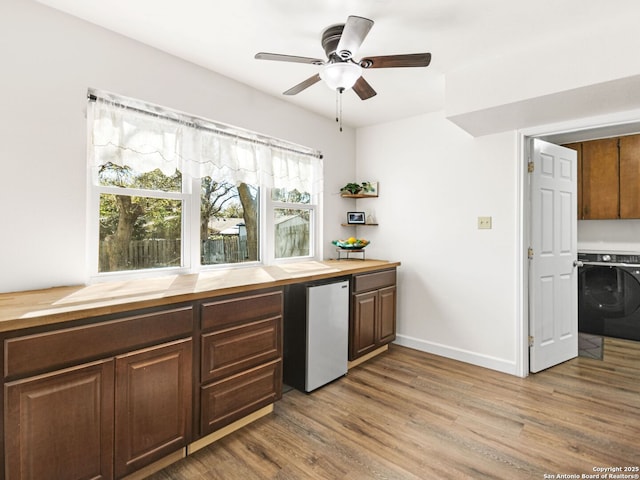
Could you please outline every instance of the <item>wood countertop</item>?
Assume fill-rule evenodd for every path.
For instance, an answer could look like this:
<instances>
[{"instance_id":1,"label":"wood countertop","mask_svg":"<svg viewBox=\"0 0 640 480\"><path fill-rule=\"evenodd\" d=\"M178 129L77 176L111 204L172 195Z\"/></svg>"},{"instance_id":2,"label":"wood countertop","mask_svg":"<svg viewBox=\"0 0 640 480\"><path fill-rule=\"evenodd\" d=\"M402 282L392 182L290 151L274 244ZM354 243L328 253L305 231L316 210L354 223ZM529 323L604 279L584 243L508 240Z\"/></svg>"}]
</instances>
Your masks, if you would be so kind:
<instances>
[{"instance_id":1,"label":"wood countertop","mask_svg":"<svg viewBox=\"0 0 640 480\"><path fill-rule=\"evenodd\" d=\"M381 260L329 260L288 263L281 265L214 270L197 274L174 275L127 281L98 283L87 286L73 286L0 294L0 333L29 327L40 326L90 317L196 300L214 296L245 292L258 289L281 286L289 284L355 274L396 267L401 263Z\"/></svg>"}]
</instances>

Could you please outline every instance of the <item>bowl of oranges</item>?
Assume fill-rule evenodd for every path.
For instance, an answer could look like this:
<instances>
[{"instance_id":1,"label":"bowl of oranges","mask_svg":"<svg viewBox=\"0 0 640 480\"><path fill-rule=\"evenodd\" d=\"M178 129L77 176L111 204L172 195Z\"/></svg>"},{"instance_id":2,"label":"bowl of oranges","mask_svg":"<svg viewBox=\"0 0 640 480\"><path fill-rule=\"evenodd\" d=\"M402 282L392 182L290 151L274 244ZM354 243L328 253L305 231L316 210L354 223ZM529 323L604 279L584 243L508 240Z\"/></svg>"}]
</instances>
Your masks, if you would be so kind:
<instances>
[{"instance_id":1,"label":"bowl of oranges","mask_svg":"<svg viewBox=\"0 0 640 480\"><path fill-rule=\"evenodd\" d=\"M345 240L335 240L331 243L342 249L348 250L352 250L361 249L367 246L370 242L365 239L360 239L353 237L351 237Z\"/></svg>"}]
</instances>

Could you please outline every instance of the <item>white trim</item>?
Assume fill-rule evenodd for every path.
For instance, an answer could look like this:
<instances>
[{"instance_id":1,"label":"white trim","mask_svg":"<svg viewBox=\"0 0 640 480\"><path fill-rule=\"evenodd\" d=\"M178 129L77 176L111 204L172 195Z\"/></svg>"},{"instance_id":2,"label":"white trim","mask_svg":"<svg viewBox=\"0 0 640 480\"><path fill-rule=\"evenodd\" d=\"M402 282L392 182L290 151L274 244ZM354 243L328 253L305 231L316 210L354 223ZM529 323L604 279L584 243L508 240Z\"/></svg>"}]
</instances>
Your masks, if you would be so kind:
<instances>
[{"instance_id":1,"label":"white trim","mask_svg":"<svg viewBox=\"0 0 640 480\"><path fill-rule=\"evenodd\" d=\"M86 122L86 156L87 160L86 169L86 211L85 211L87 223L85 231L85 240L86 244L85 253L85 282L87 285L98 270L99 255L98 252L99 245L96 239L95 232L99 232L99 196L94 193L95 186L98 180L94 178L97 174L96 170L89 166L94 164L93 151L90 140L93 129L92 119L94 102L89 102L87 107Z\"/></svg>"},{"instance_id":2,"label":"white trim","mask_svg":"<svg viewBox=\"0 0 640 480\"><path fill-rule=\"evenodd\" d=\"M258 228L259 232L258 245L259 264L270 265L273 259L273 255L269 256L269 250L266 239L273 238L268 235L273 235L273 221L269 222L267 218L271 193L269 188L264 186L260 186L257 195L259 203L258 206Z\"/></svg>"},{"instance_id":3,"label":"white trim","mask_svg":"<svg viewBox=\"0 0 640 480\"><path fill-rule=\"evenodd\" d=\"M517 165L518 211L518 233L516 257L516 268L518 289L516 303L518 321L516 327L516 336L515 340L516 352L517 376L526 377L529 373L529 351L528 342L529 330L528 299L529 277L528 263L529 231L529 195L528 158L528 150L526 138L520 135L517 139L518 157Z\"/></svg>"},{"instance_id":4,"label":"white trim","mask_svg":"<svg viewBox=\"0 0 640 480\"><path fill-rule=\"evenodd\" d=\"M467 350L460 349L413 337L397 334L394 343L402 346L448 358L513 375L518 375L517 362L487 355L481 354Z\"/></svg>"},{"instance_id":5,"label":"white trim","mask_svg":"<svg viewBox=\"0 0 640 480\"><path fill-rule=\"evenodd\" d=\"M166 191L123 187L119 187L100 185L94 185L94 189L98 196L101 194L120 195L126 195L134 197L139 197L163 199L176 200L184 201L189 194L184 190L180 192L174 191Z\"/></svg>"},{"instance_id":6,"label":"white trim","mask_svg":"<svg viewBox=\"0 0 640 480\"><path fill-rule=\"evenodd\" d=\"M619 112L598 116L582 118L563 122L542 125L523 129L518 132L523 136L532 137L539 137L545 135L551 135L570 132L575 132L583 130L625 125L640 122L640 110L629 110L631 111Z\"/></svg>"},{"instance_id":7,"label":"white trim","mask_svg":"<svg viewBox=\"0 0 640 480\"><path fill-rule=\"evenodd\" d=\"M182 266L187 269L190 273L197 273L201 267L200 262L201 254L200 229L200 203L201 178L192 178L188 175L183 175L183 190L185 197L183 200L182 233L183 239L181 244Z\"/></svg>"}]
</instances>

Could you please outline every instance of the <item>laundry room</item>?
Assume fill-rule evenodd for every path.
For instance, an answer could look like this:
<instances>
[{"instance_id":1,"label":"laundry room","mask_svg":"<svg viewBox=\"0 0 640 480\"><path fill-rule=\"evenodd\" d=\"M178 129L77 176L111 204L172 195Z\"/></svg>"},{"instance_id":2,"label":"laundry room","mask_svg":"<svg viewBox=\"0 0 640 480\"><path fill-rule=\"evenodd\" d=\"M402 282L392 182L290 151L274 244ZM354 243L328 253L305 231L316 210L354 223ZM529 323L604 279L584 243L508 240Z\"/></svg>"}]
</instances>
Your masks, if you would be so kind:
<instances>
[{"instance_id":1,"label":"laundry room","mask_svg":"<svg viewBox=\"0 0 640 480\"><path fill-rule=\"evenodd\" d=\"M575 140L562 145L577 151L578 165L577 239L578 253L578 324L580 355L602 358L606 346L603 337L640 341L640 191L637 187L640 177L640 136L637 132L637 125L630 124L617 130L613 127L603 131L580 134L592 138Z\"/></svg>"}]
</instances>

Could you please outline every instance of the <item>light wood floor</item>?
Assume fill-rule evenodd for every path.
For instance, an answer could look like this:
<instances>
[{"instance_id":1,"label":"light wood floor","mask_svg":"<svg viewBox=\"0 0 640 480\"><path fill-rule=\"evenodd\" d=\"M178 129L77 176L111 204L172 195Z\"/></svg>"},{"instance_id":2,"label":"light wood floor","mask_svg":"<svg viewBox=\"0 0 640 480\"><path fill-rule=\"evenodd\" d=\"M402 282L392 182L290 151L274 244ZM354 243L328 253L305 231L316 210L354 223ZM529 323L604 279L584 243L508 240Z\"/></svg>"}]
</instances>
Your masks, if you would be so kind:
<instances>
[{"instance_id":1,"label":"light wood floor","mask_svg":"<svg viewBox=\"0 0 640 480\"><path fill-rule=\"evenodd\" d=\"M347 376L308 395L294 390L286 393L270 415L150 477L154 480L349 479L507 479L544 478L544 474L594 474L593 467L640 466L640 343L606 339L604 361L580 357L538 374L523 379L393 345L388 352L352 370Z\"/></svg>"}]
</instances>

